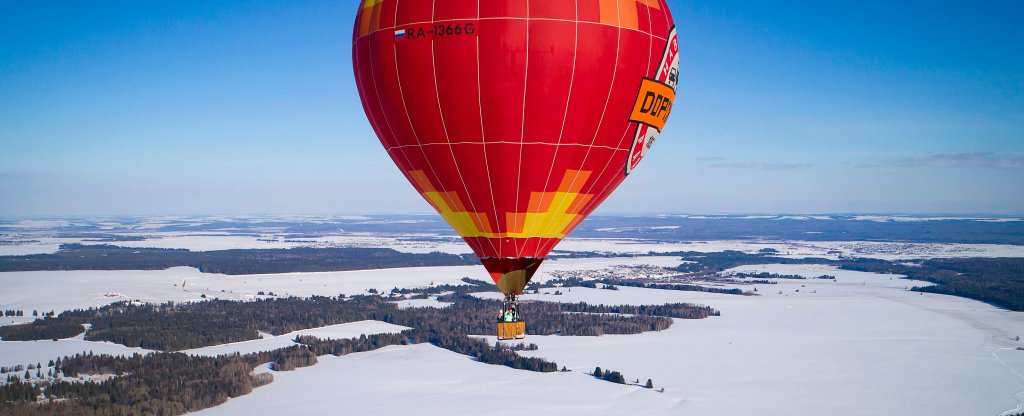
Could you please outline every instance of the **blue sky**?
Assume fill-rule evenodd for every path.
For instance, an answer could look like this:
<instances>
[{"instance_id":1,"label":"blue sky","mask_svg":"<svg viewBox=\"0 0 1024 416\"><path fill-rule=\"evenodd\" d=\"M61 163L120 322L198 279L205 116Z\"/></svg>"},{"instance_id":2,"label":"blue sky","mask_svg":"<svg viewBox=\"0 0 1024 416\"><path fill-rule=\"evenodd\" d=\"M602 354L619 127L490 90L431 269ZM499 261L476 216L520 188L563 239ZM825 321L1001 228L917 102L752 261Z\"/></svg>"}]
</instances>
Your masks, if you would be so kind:
<instances>
[{"instance_id":1,"label":"blue sky","mask_svg":"<svg viewBox=\"0 0 1024 416\"><path fill-rule=\"evenodd\" d=\"M169 2L7 2L0 4L0 215L194 214L229 213L426 213L431 211L394 168L364 118L352 78L349 47L355 3L335 1ZM718 0L670 2L681 36L681 74L679 98L664 134L638 169L597 212L601 213L887 212L1024 214L1024 28L1024 3L1018 1L973 3L936 1L771 2Z\"/></svg>"}]
</instances>

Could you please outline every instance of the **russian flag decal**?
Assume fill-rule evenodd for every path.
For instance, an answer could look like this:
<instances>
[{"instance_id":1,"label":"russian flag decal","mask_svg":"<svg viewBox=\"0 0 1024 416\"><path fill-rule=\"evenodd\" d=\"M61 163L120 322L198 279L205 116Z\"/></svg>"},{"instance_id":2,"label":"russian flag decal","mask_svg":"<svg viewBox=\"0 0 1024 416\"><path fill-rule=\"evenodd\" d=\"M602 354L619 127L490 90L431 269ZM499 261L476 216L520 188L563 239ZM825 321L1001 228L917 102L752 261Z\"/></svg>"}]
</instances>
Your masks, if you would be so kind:
<instances>
[{"instance_id":1,"label":"russian flag decal","mask_svg":"<svg viewBox=\"0 0 1024 416\"><path fill-rule=\"evenodd\" d=\"M400 30L395 30L394 35L394 40L396 41L400 41L406 39L406 29L398 29Z\"/></svg>"}]
</instances>

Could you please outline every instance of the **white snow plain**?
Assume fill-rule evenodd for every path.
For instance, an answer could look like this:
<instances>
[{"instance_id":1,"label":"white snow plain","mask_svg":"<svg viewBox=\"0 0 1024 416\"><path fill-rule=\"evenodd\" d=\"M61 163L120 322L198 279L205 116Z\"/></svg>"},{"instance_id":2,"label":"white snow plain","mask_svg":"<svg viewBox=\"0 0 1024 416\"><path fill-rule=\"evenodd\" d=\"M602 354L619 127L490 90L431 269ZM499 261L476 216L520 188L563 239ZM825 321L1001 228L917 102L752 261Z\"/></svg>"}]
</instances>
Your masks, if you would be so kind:
<instances>
[{"instance_id":1,"label":"white snow plain","mask_svg":"<svg viewBox=\"0 0 1024 416\"><path fill-rule=\"evenodd\" d=\"M398 301L395 301L396 305L401 309L416 308L424 308L428 307L433 308L444 308L453 305L453 303L447 302L442 302L437 300L437 296L432 296L425 299L410 299Z\"/></svg>"},{"instance_id":2,"label":"white snow plain","mask_svg":"<svg viewBox=\"0 0 1024 416\"><path fill-rule=\"evenodd\" d=\"M710 305L723 315L700 320L677 320L669 330L633 335L591 337L529 336L524 341L541 347L521 354L547 358L575 371L568 373L541 374L476 363L468 358L426 345L396 347L338 357L321 357L319 365L290 372L276 372L274 383L202 413L215 414L306 412L393 413L414 409L423 414L476 414L504 403L514 391L515 409L540 414L592 414L606 410L626 414L761 415L860 415L877 414L932 415L996 414L1019 408L1024 397L1024 355L1014 337L1024 334L1024 315L963 298L906 291L907 287L926 284L887 275L840 270L818 265L758 265L738 267L729 271L836 276L836 281L775 279L779 284L733 285L762 294L756 297L621 287L619 291L579 288L545 289L541 295L526 295L523 299L614 304L653 304L687 302ZM62 310L124 299L196 301L203 294L231 299L252 299L258 290L299 296L365 293L367 288L422 287L430 284L459 283L463 275L482 280L489 278L479 265L342 272L236 276L204 274L188 267L158 271L0 272L6 290L0 292L0 305L19 309ZM544 280L557 271L604 272L613 267L675 266L678 258L665 256L600 259L567 259L546 262L537 278ZM82 345L63 340L0 344L0 361L15 364L49 360L16 355L53 346L52 357L86 351L125 353L137 351L109 343L109 352L93 343ZM652 380L665 393L596 381L584 374L597 366L622 372L628 379ZM523 307L529 323L529 305Z\"/></svg>"},{"instance_id":3,"label":"white snow plain","mask_svg":"<svg viewBox=\"0 0 1024 416\"><path fill-rule=\"evenodd\" d=\"M346 414L394 413L415 409L419 415L477 414L507 401L513 391L515 411L543 415L585 415L613 412L618 414L689 415L872 415L877 414L934 415L999 414L1019 407L1024 385L1024 352L1012 349L1020 344L1010 338L1024 332L1024 315L967 299L906 291L903 287L917 283L887 275L839 270L825 266L793 265L760 265L734 269L809 276L834 275L837 280L779 280L777 285L754 285L763 296L756 297L620 287L620 291L580 288L560 288L564 295L542 295L543 300L613 304L681 302L708 304L722 311L722 316L698 320L677 320L669 330L633 335L607 335L599 337L527 336L525 342L538 344L541 349L520 354L548 358L573 372L541 374L487 365L428 345L392 346L373 352L321 357L319 365L290 372L276 372L273 384L200 413L205 415L298 412L324 413L343 409ZM627 379L651 380L665 393L597 381L585 374L597 366L622 372Z\"/></svg>"},{"instance_id":4,"label":"white snow plain","mask_svg":"<svg viewBox=\"0 0 1024 416\"><path fill-rule=\"evenodd\" d=\"M718 415L752 414L763 415L864 414L939 415L997 414L1020 408L1024 392L1024 353L1014 348L1024 345L1013 338L1024 333L1024 315L968 299L907 291L903 288L916 283L886 275L838 270L825 266L795 265L761 265L732 269L809 276L836 275L836 282L816 279L798 280L777 279L776 285L753 285L762 296L755 297L689 292L672 292L621 287L619 291L573 288L560 296L542 295L541 299L611 304L626 303L692 302L716 307L723 315L700 320L677 320L669 330L633 335L610 335L594 337L527 336L525 341L538 344L541 349L520 354L546 358L580 372L599 366L621 371L627 379L654 380L656 387L666 387L665 396L678 399L678 404L669 414Z\"/></svg>"},{"instance_id":5,"label":"white snow plain","mask_svg":"<svg viewBox=\"0 0 1024 416\"><path fill-rule=\"evenodd\" d=\"M100 306L119 301L137 301L159 303L168 301L185 302L207 299L249 300L270 297L267 295L307 297L316 295L329 296L367 294L370 289L386 294L394 288L417 288L443 284L462 285L464 277L491 282L491 278L481 266L440 266L347 271L243 275L227 275L201 272L191 267L175 267L164 270L138 271L48 271L2 272L0 278L4 283L4 290L0 292L0 309L19 309L30 313L34 310L59 313L65 310ZM550 272L562 270L596 270L619 265L636 265L675 266L679 264L678 258L668 256L652 257L556 259L545 261L535 279L542 281L552 277ZM0 324L8 320L23 322L24 319L4 318Z\"/></svg>"},{"instance_id":6,"label":"white snow plain","mask_svg":"<svg viewBox=\"0 0 1024 416\"><path fill-rule=\"evenodd\" d=\"M238 353L245 354L268 351L298 345L292 341L296 336L305 335L313 336L323 339L341 339L354 338L364 335L401 332L410 328L379 321L366 320L295 331L277 336L266 333L261 333L262 338L254 340L223 344L180 351L187 354L201 356L214 356ZM84 341L85 330L82 334L66 339L38 341L0 341L0 366L9 366L45 363L55 358L90 352L95 354L128 355L136 353L145 354L153 351L102 341Z\"/></svg>"},{"instance_id":7,"label":"white snow plain","mask_svg":"<svg viewBox=\"0 0 1024 416\"><path fill-rule=\"evenodd\" d=\"M580 372L550 373L544 374L479 363L467 357L427 344L391 346L372 351L341 356L321 356L317 365L286 372L274 372L274 382L243 396L228 400L225 404L197 412L204 416L250 414L364 414L477 415L485 413L547 415L643 414L672 414L678 403L677 399L635 386L626 386L600 381Z\"/></svg>"},{"instance_id":8,"label":"white snow plain","mask_svg":"<svg viewBox=\"0 0 1024 416\"><path fill-rule=\"evenodd\" d=\"M568 238L557 244L555 251L572 252L576 251L642 255L652 253L685 252L717 252L731 250L749 253L755 253L763 249L777 249L778 256L792 258L818 257L836 259L842 256L851 256L892 260L961 257L1024 257L1024 246L1018 245L940 243L915 243L848 241L786 241L764 240L724 240L677 242L659 242L646 240L632 239Z\"/></svg>"},{"instance_id":9,"label":"white snow plain","mask_svg":"<svg viewBox=\"0 0 1024 416\"><path fill-rule=\"evenodd\" d=\"M428 286L433 282L437 284L465 284L460 280L466 276L482 279L490 279L481 266L453 266L310 273L296 273L253 275L230 275L202 273L192 267L176 267L164 270L146 271L50 271L6 272L0 273L0 281L4 281L4 290L0 292L0 307L28 311L35 310L60 313L65 310L100 306L119 301L139 301L152 303L200 301L206 299L248 300L269 297L258 295L260 291L281 296L293 296L306 297L316 295L330 296L366 294L369 288L385 293L394 288L412 288Z\"/></svg>"},{"instance_id":10,"label":"white snow plain","mask_svg":"<svg viewBox=\"0 0 1024 416\"><path fill-rule=\"evenodd\" d=\"M304 238L292 238L273 229L258 235L237 234L229 230L195 232L181 231L159 231L143 233L125 233L124 237L145 238L141 240L112 241L71 238L36 237L16 234L0 235L0 255L19 255L55 253L61 244L71 243L90 244L107 244L132 248L173 248L203 251L234 249L272 249L306 247L363 247L390 248L401 252L416 253L442 252L453 254L472 254L471 249L457 236L410 234L351 233ZM733 240L663 242L631 238L567 238L556 246L555 252L596 252L623 255L642 255L680 251L713 252L731 250L753 253L766 248L776 249L780 256L795 258L821 257L834 259L843 256L879 258L888 260L955 257L1024 257L1024 245L937 243L904 243L857 241L809 241Z\"/></svg>"},{"instance_id":11,"label":"white snow plain","mask_svg":"<svg viewBox=\"0 0 1024 416\"><path fill-rule=\"evenodd\" d=\"M17 236L0 236L0 256L15 256L39 254L51 254L57 252L61 244L78 243L83 239L79 238L69 238L37 237L25 238Z\"/></svg>"},{"instance_id":12,"label":"white snow plain","mask_svg":"<svg viewBox=\"0 0 1024 416\"><path fill-rule=\"evenodd\" d=\"M263 337L259 339L185 350L180 352L192 355L207 356L213 356L233 354L245 354L268 351L297 345L293 340L298 336L313 336L323 339L343 339L354 338L364 335L387 333L397 333L409 329L408 327L372 320L354 322L332 325L316 328L295 331L277 336L261 333Z\"/></svg>"},{"instance_id":13,"label":"white snow plain","mask_svg":"<svg viewBox=\"0 0 1024 416\"><path fill-rule=\"evenodd\" d=\"M46 363L51 359L83 353L91 352L95 354L126 355L131 355L136 353L145 354L151 351L145 349L128 347L123 345L107 342L88 341L84 340L85 331L83 327L83 333L70 338L55 340L29 341L0 341L0 366L7 366L24 365L40 363Z\"/></svg>"}]
</instances>

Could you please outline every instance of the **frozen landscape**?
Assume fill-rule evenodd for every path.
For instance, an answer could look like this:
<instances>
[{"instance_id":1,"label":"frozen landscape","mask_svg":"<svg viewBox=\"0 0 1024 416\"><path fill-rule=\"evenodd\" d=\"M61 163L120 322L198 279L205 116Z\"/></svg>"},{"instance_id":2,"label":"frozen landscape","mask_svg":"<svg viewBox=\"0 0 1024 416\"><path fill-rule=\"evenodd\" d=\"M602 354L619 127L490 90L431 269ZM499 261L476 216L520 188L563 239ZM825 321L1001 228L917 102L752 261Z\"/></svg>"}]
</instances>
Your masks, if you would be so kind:
<instances>
[{"instance_id":1,"label":"frozen landscape","mask_svg":"<svg viewBox=\"0 0 1024 416\"><path fill-rule=\"evenodd\" d=\"M341 409L350 414L395 413L413 408L420 414L476 414L513 394L518 397L517 411L551 415L600 413L686 415L858 415L881 414L924 415L1008 415L1024 411L1024 332L1024 314L966 298L908 290L933 284L897 275L839 269L833 265L792 263L740 265L686 282L721 289L738 288L756 296L622 286L615 289L557 285L523 294L528 331L530 302L586 303L596 305L657 305L680 302L711 306L722 314L702 319L676 319L669 329L630 335L575 336L529 335L525 340L539 348L518 353L555 362L567 372L541 373L485 364L428 343L392 346L340 356L323 355L315 365L290 371L255 370L272 373L274 381L198 414L244 414L319 413ZM383 294L405 309L449 307L435 295L424 298L398 298L391 290L466 285L464 278L489 280L482 267L460 265L339 271L233 275L202 272L190 266L159 270L46 270L1 272L0 308L59 313L125 301L134 303L201 302L213 299L240 301L294 297ZM566 240L558 249L592 256L555 258L545 262L533 281L543 283L567 278L669 281L680 276L674 268L685 262L676 252L775 251L781 259L875 258L902 261L936 258L1024 256L1024 246L1009 244L913 242L721 240L667 242L629 235L621 238L579 238ZM122 232L132 240L99 242L88 236L57 236L52 223L19 222L1 247L8 256L51 252L68 243L205 250L337 246L385 247L415 253L469 251L445 234L370 233L297 238L277 229L250 236L227 231L150 233L165 222ZM279 335L262 333L259 339L184 350L188 354L202 356L264 352L295 345L296 336L341 339L404 331L407 327L371 320L304 329ZM149 350L84 339L82 334L71 338L36 341L0 341L0 366L28 365L82 352L128 355ZM628 381L625 385L600 381L588 374L598 367L620 371ZM741 276L763 274L798 278L769 278L767 282L744 282ZM1 325L31 322L31 316L4 316ZM499 292L477 292L479 299L500 299ZM869 217L858 221L912 221ZM474 335L495 344L493 333ZM651 378L654 390L640 386Z\"/></svg>"}]
</instances>

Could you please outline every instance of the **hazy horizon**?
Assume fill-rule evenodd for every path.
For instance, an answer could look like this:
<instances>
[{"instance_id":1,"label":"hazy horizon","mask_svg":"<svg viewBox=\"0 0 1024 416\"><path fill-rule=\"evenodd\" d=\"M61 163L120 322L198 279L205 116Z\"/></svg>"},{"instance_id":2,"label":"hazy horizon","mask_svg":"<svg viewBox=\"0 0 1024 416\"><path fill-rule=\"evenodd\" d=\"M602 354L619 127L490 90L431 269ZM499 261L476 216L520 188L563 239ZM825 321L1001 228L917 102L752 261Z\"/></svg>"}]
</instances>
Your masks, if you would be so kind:
<instances>
[{"instance_id":1,"label":"hazy horizon","mask_svg":"<svg viewBox=\"0 0 1024 416\"><path fill-rule=\"evenodd\" d=\"M942 213L898 212L596 212L587 217L687 217L693 219L700 216L717 217L854 217L892 217L953 219L992 218L1024 218L1024 213ZM341 218L346 217L429 216L444 220L436 212L425 210L420 212L304 212L281 212L277 213L265 212L244 212L172 213L168 212L144 214L134 213L66 214L0 214L0 220L21 219L79 219L180 217L187 218L220 217L235 217L239 218L254 217L282 218L289 217L314 217Z\"/></svg>"}]
</instances>

